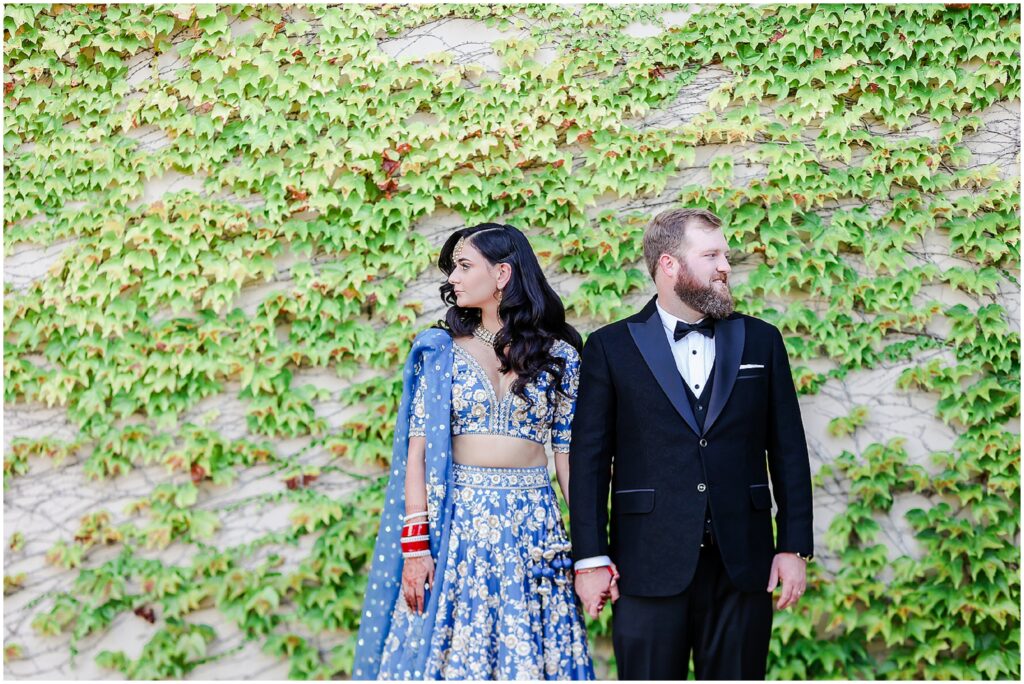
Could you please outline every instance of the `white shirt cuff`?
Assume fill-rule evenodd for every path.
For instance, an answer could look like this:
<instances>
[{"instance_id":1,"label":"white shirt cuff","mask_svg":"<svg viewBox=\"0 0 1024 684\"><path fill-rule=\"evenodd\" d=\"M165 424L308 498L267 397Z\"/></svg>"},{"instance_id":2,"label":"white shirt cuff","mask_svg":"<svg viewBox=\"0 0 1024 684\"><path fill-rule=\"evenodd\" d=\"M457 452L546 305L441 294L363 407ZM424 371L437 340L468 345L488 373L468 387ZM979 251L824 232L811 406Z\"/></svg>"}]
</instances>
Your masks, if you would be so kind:
<instances>
[{"instance_id":1,"label":"white shirt cuff","mask_svg":"<svg viewBox=\"0 0 1024 684\"><path fill-rule=\"evenodd\" d=\"M607 556L597 556L595 557L586 558L575 562L574 567L575 570L579 570L613 565L611 559Z\"/></svg>"}]
</instances>

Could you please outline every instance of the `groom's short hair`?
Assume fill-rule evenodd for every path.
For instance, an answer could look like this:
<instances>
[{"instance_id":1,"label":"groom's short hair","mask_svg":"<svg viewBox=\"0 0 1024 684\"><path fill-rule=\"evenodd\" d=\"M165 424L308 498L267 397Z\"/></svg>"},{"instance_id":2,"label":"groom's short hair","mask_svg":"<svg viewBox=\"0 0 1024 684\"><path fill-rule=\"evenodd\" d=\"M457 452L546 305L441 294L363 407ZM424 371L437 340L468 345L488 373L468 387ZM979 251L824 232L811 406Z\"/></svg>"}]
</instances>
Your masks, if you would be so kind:
<instances>
[{"instance_id":1,"label":"groom's short hair","mask_svg":"<svg viewBox=\"0 0 1024 684\"><path fill-rule=\"evenodd\" d=\"M711 211L700 208L680 208L663 211L653 218L644 232L643 241L644 256L650 275L654 280L659 259L663 253L679 257L688 229L692 226L707 230L712 230L721 227L721 220Z\"/></svg>"}]
</instances>

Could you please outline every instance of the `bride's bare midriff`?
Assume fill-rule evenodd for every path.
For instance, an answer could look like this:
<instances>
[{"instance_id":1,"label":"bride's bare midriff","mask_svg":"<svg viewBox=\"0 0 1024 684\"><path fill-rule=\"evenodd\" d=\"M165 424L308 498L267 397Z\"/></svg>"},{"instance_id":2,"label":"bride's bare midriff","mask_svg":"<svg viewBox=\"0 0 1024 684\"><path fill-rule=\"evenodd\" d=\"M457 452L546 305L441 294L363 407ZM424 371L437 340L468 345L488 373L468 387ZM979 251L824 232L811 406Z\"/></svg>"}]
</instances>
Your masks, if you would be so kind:
<instances>
[{"instance_id":1,"label":"bride's bare midriff","mask_svg":"<svg viewBox=\"0 0 1024 684\"><path fill-rule=\"evenodd\" d=\"M548 461L544 446L526 439L499 435L479 434L455 435L452 441L454 462L465 465L493 467L521 468L547 465Z\"/></svg>"}]
</instances>

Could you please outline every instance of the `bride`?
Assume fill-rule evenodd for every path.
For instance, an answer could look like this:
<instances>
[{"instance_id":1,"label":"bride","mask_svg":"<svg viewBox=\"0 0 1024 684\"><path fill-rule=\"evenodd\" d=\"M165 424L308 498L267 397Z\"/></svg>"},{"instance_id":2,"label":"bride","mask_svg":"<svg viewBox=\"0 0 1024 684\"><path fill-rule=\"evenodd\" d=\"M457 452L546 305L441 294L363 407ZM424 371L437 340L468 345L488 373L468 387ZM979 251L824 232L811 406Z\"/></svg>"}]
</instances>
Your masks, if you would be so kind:
<instances>
[{"instance_id":1,"label":"bride","mask_svg":"<svg viewBox=\"0 0 1024 684\"><path fill-rule=\"evenodd\" d=\"M444 323L418 334L405 366L391 471L360 624L352 678L356 679L594 679L586 630L574 591L570 548L548 472L544 445L550 436L560 491L567 498L569 443L579 375L580 336L565 320L564 306L546 280L526 237L513 226L488 223L455 231L444 244L438 262L448 281L441 288L442 299L450 305Z\"/></svg>"}]
</instances>

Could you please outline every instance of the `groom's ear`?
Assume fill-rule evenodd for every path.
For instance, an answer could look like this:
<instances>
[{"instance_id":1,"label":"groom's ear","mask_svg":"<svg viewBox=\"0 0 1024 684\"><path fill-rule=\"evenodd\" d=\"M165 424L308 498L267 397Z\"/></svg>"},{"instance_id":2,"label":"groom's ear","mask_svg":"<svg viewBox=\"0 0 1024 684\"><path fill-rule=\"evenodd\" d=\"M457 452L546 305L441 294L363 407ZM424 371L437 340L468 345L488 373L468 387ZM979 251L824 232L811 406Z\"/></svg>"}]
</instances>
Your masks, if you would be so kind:
<instances>
[{"instance_id":1,"label":"groom's ear","mask_svg":"<svg viewBox=\"0 0 1024 684\"><path fill-rule=\"evenodd\" d=\"M679 267L679 261L677 257L666 253L664 253L659 257L658 266L658 271L671 278L674 278L678 271Z\"/></svg>"}]
</instances>

